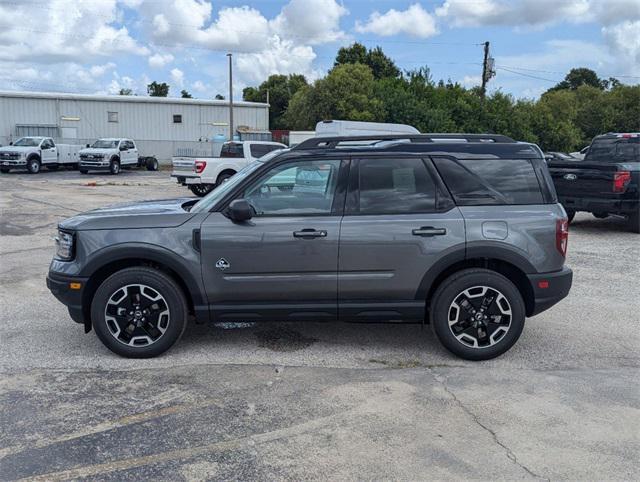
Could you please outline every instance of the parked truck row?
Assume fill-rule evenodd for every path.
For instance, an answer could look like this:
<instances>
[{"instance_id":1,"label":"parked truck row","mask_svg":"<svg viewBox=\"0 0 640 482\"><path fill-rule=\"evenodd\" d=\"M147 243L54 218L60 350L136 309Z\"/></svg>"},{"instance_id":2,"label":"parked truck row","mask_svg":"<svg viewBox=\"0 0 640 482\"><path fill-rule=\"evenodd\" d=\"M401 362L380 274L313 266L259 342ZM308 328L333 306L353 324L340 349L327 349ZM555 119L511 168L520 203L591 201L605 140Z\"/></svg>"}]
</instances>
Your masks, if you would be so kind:
<instances>
[{"instance_id":1,"label":"parked truck row","mask_svg":"<svg viewBox=\"0 0 640 482\"><path fill-rule=\"evenodd\" d=\"M140 156L134 140L123 138L111 138L99 139L91 145L56 144L54 140L50 137L30 136L21 138L7 146L0 147L0 172L7 173L14 169L25 169L32 174L38 174L44 166L49 170L56 170L61 167L66 167L79 170L81 174L86 174L90 171L107 171L113 174L118 174L122 168L144 167L151 171L158 170L158 160L153 156Z\"/></svg>"}]
</instances>

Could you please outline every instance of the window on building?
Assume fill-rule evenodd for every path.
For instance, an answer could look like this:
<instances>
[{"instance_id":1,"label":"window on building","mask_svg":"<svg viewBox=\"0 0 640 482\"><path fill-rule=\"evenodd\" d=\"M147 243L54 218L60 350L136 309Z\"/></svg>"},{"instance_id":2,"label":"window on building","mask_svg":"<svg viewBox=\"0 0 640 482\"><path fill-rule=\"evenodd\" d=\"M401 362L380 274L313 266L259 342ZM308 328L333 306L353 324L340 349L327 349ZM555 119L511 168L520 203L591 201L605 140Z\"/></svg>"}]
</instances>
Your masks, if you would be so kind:
<instances>
[{"instance_id":1,"label":"window on building","mask_svg":"<svg viewBox=\"0 0 640 482\"><path fill-rule=\"evenodd\" d=\"M182 123L182 115L178 114L174 114L176 115L173 115L173 123Z\"/></svg>"},{"instance_id":2,"label":"window on building","mask_svg":"<svg viewBox=\"0 0 640 482\"><path fill-rule=\"evenodd\" d=\"M118 121L118 112L108 112L108 122L115 123L119 122Z\"/></svg>"}]
</instances>

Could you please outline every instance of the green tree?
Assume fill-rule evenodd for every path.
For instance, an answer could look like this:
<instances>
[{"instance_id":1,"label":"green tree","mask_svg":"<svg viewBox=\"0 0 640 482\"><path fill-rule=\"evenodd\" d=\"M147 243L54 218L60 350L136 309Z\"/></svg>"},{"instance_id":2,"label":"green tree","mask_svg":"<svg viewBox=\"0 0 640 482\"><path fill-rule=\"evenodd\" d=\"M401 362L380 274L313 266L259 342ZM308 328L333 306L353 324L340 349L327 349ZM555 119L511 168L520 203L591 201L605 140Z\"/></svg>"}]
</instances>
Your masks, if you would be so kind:
<instances>
[{"instance_id":1,"label":"green tree","mask_svg":"<svg viewBox=\"0 0 640 482\"><path fill-rule=\"evenodd\" d=\"M587 85L598 89L603 90L608 87L610 81L604 80L599 78L596 72L588 68L581 67L581 68L572 68L565 77L565 79L552 88L551 87L550 91L567 89L574 90L583 85Z\"/></svg>"},{"instance_id":2,"label":"green tree","mask_svg":"<svg viewBox=\"0 0 640 482\"><path fill-rule=\"evenodd\" d=\"M220 94L216 94L214 98L216 99L214 100L225 100L225 96L224 96Z\"/></svg>"},{"instance_id":3,"label":"green tree","mask_svg":"<svg viewBox=\"0 0 640 482\"><path fill-rule=\"evenodd\" d=\"M169 91L169 85L165 83L159 83L154 81L147 85L147 91L149 96L158 97L168 97Z\"/></svg>"},{"instance_id":4,"label":"green tree","mask_svg":"<svg viewBox=\"0 0 640 482\"><path fill-rule=\"evenodd\" d=\"M127 96L133 95L133 93L132 89L128 88L121 88L119 91L118 95L122 95Z\"/></svg>"},{"instance_id":5,"label":"green tree","mask_svg":"<svg viewBox=\"0 0 640 482\"><path fill-rule=\"evenodd\" d=\"M272 129L285 129L287 126L284 116L289 105L290 100L298 90L307 85L306 79L303 75L295 74L289 75L272 75L258 87L248 87L243 90L243 99L247 101L258 102L267 102L267 92L270 105L269 112L269 124Z\"/></svg>"},{"instance_id":6,"label":"green tree","mask_svg":"<svg viewBox=\"0 0 640 482\"><path fill-rule=\"evenodd\" d=\"M356 42L350 46L340 48L338 52L334 64L334 68L340 65L361 63L370 67L375 79L381 79L389 77L396 77L400 76L401 72L395 64L392 59L386 56L380 47L369 50L362 44Z\"/></svg>"},{"instance_id":7,"label":"green tree","mask_svg":"<svg viewBox=\"0 0 640 482\"><path fill-rule=\"evenodd\" d=\"M181 98L192 98L192 95L187 91L183 89L182 91L181 89Z\"/></svg>"},{"instance_id":8,"label":"green tree","mask_svg":"<svg viewBox=\"0 0 640 482\"><path fill-rule=\"evenodd\" d=\"M371 70L368 66L360 64L345 64L334 67L325 78L317 80L313 85L302 88L292 97L286 116L288 126L293 129L312 129L318 121L325 119L338 119L364 121L384 121L385 116L382 102L374 96L374 79Z\"/></svg>"}]
</instances>

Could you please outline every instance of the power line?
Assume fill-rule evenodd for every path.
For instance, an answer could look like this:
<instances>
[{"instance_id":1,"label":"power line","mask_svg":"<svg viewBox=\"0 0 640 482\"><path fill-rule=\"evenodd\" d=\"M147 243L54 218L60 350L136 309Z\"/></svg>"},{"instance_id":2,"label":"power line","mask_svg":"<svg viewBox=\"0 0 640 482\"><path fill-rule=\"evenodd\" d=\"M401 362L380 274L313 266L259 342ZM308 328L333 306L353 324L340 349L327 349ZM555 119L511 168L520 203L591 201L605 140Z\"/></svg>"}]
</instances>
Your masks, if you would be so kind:
<instances>
[{"instance_id":1,"label":"power line","mask_svg":"<svg viewBox=\"0 0 640 482\"><path fill-rule=\"evenodd\" d=\"M522 72L517 72L519 71L508 69L510 68L500 67L496 66L496 69L506 71L514 74L539 80L541 80L554 83L558 83L561 81L536 76Z\"/></svg>"}]
</instances>

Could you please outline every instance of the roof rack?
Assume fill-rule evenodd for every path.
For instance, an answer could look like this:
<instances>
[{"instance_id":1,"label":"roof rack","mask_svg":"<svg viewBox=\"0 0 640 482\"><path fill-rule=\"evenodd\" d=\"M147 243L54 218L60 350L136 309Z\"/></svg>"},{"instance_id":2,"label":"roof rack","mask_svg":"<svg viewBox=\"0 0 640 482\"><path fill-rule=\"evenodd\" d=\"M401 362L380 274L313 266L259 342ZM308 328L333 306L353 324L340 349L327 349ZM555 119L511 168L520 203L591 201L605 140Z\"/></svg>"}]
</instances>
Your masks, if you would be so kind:
<instances>
[{"instance_id":1,"label":"roof rack","mask_svg":"<svg viewBox=\"0 0 640 482\"><path fill-rule=\"evenodd\" d=\"M507 136L495 134L461 134L457 133L413 134L398 134L369 135L353 136L329 136L313 137L302 142L292 148L293 150L314 149L321 149L336 148L340 143L352 142L372 141L372 144L381 141L408 140L413 143L426 143L451 140L463 140L467 142L515 143L515 140Z\"/></svg>"}]
</instances>

